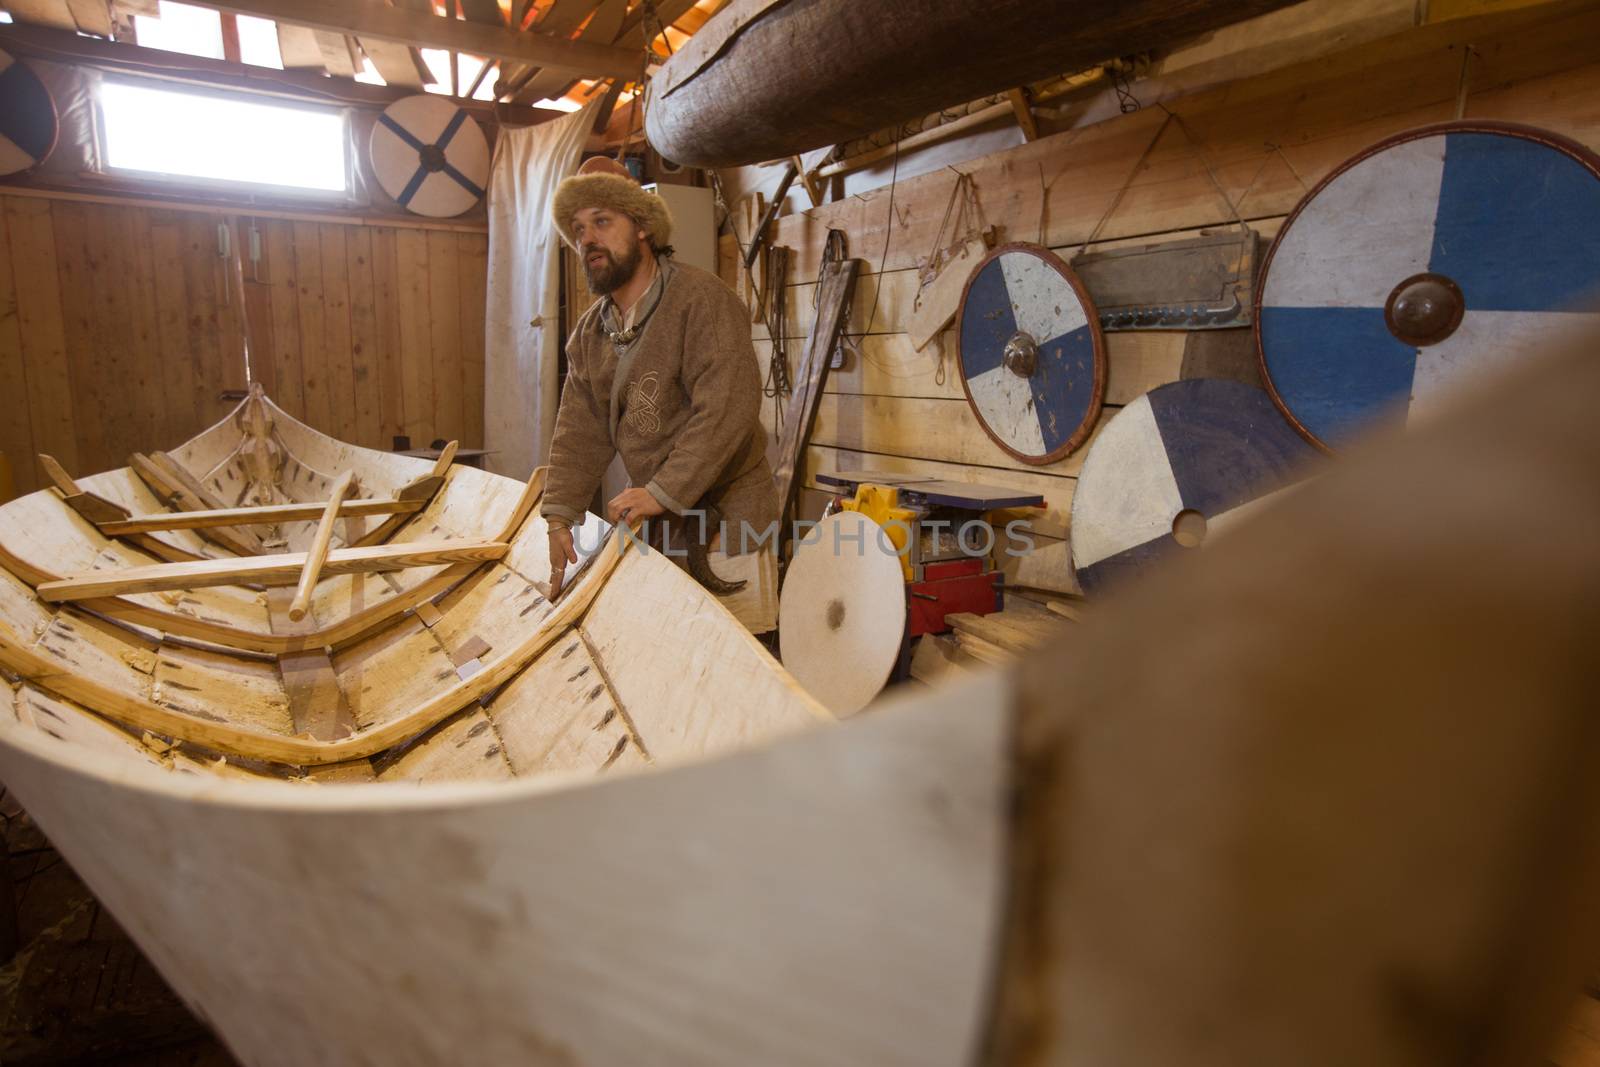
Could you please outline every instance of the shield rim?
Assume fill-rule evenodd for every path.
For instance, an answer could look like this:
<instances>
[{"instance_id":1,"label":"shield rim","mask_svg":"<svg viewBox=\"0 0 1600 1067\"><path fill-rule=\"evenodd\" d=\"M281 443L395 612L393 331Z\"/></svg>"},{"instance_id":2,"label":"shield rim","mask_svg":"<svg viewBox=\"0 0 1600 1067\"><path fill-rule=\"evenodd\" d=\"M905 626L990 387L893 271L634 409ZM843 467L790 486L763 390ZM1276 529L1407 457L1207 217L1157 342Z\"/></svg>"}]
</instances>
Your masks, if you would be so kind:
<instances>
[{"instance_id":1,"label":"shield rim","mask_svg":"<svg viewBox=\"0 0 1600 1067\"><path fill-rule=\"evenodd\" d=\"M378 172L374 162L373 141L384 128L381 123L374 121L366 139L365 163L377 185L391 201L409 213L424 218L448 219L460 217L484 202L487 194L481 195L459 211L447 214L440 214L418 210L410 204L398 204L399 190L391 190L383 175ZM474 128L478 137L483 139L491 165L486 167L483 184L486 191L493 155L493 149L471 112L449 98L422 93L417 93L391 101L379 114L388 115L391 109L408 101L422 99L431 104L437 103L467 113L466 122ZM415 154L420 165L421 155L407 145L407 149Z\"/></svg>"},{"instance_id":2,"label":"shield rim","mask_svg":"<svg viewBox=\"0 0 1600 1067\"><path fill-rule=\"evenodd\" d=\"M1281 243L1303 211L1325 188L1347 171L1375 155L1402 144L1430 137L1460 132L1489 133L1533 141L1563 153L1587 169L1595 179L1600 180L1600 155L1574 140L1556 132L1526 124L1494 120L1462 119L1432 123L1407 129L1380 139L1341 163L1315 184L1299 201L1287 216L1261 261L1253 302L1253 331L1257 365L1263 385L1274 405L1287 422L1315 448L1327 455L1337 455L1337 450L1323 441L1299 420L1279 392L1268 370L1261 328L1263 303L1272 264Z\"/></svg>"},{"instance_id":3,"label":"shield rim","mask_svg":"<svg viewBox=\"0 0 1600 1067\"><path fill-rule=\"evenodd\" d=\"M1010 242L996 247L974 266L964 285L956 319L957 368L960 373L962 388L970 409L987 436L1008 455L1029 466L1042 466L1059 461L1077 450L1091 434L1102 412L1108 370L1104 339L1096 308L1085 286L1067 262L1049 248L1030 242ZM1067 439L1053 451L1037 456L1020 452L1007 443L991 428L970 392L961 343L962 327L972 284L981 271L992 261L1005 254L1021 252L1034 256L1053 268L1071 287L1083 308L1091 334L1094 356L1092 391L1084 419Z\"/></svg>"}]
</instances>

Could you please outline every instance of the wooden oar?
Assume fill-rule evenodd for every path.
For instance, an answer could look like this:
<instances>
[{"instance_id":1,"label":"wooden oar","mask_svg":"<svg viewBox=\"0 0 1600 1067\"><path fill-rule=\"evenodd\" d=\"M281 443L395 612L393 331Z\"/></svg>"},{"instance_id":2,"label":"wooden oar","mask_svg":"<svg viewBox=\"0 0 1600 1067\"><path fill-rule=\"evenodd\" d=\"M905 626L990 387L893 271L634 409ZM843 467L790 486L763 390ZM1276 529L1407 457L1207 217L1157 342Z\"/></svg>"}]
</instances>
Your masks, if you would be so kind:
<instances>
[{"instance_id":1,"label":"wooden oar","mask_svg":"<svg viewBox=\"0 0 1600 1067\"><path fill-rule=\"evenodd\" d=\"M302 569L294 598L288 612L291 621L300 622L309 610L310 601L330 548L335 525L342 503L351 490L354 476L352 471L346 470L336 480L330 492L330 497L320 519Z\"/></svg>"}]
</instances>

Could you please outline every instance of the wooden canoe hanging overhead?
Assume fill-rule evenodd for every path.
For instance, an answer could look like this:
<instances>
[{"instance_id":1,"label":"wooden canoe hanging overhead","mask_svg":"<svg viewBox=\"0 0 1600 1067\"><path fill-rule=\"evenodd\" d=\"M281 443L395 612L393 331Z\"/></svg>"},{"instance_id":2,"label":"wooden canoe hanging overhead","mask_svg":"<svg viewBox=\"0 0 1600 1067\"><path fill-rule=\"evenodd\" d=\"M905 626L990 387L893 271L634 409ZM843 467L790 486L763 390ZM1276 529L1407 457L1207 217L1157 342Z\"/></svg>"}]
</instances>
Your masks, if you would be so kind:
<instances>
[{"instance_id":1,"label":"wooden canoe hanging overhead","mask_svg":"<svg viewBox=\"0 0 1600 1067\"><path fill-rule=\"evenodd\" d=\"M1053 0L923 0L915 4L862 3L858 0L734 0L679 49L657 73L646 118L647 137L660 154L680 164L707 167L757 163L852 139L943 108L1133 52L1155 48L1289 5L1290 0L1081 0L1065 9Z\"/></svg>"}]
</instances>

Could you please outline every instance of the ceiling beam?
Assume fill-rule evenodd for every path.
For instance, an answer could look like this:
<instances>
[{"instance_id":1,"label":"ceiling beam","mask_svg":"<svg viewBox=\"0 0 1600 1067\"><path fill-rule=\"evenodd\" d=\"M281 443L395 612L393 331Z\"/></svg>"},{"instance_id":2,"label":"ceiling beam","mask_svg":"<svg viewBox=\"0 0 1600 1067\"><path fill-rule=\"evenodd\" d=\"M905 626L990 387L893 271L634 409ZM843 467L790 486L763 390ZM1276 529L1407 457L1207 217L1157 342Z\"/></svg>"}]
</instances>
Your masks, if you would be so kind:
<instances>
[{"instance_id":1,"label":"ceiling beam","mask_svg":"<svg viewBox=\"0 0 1600 1067\"><path fill-rule=\"evenodd\" d=\"M587 77L637 77L643 61L639 51L602 44L556 39L536 33L519 33L500 26L491 26L391 7L379 0L344 0L336 5L323 0L197 0L203 6L336 33L473 54L490 58L563 69Z\"/></svg>"}]
</instances>

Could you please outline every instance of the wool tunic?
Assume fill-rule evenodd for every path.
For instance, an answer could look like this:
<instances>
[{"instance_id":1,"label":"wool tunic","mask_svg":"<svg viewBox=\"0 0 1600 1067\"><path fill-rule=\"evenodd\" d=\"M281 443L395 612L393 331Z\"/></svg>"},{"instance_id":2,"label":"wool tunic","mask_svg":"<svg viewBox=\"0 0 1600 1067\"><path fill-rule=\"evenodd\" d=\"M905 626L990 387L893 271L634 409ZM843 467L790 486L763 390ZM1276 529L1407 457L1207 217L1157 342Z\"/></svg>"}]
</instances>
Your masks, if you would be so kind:
<instances>
[{"instance_id":1,"label":"wool tunic","mask_svg":"<svg viewBox=\"0 0 1600 1067\"><path fill-rule=\"evenodd\" d=\"M601 319L613 305L609 297L596 302L580 318L567 344L568 374L560 399L542 513L548 520L576 524L586 510L614 453L620 455L633 486L643 485L669 512L714 508L726 525L722 548L731 555L754 550L779 518L774 479L765 455L765 435L760 424L761 377L752 342L747 308L715 274L663 257L660 296L634 341L619 354Z\"/></svg>"}]
</instances>

